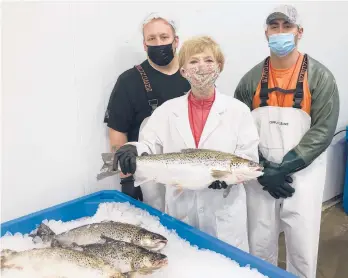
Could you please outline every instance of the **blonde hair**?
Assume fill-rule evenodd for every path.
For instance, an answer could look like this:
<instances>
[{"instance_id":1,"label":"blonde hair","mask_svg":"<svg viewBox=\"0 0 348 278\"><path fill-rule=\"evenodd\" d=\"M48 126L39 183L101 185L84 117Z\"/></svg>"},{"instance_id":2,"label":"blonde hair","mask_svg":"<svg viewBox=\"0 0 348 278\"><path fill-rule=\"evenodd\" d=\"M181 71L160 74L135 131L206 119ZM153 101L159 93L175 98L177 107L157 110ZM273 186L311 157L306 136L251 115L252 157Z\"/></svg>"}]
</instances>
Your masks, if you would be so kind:
<instances>
[{"instance_id":1,"label":"blonde hair","mask_svg":"<svg viewBox=\"0 0 348 278\"><path fill-rule=\"evenodd\" d=\"M215 59L219 64L220 68L220 72L222 72L225 63L225 59L220 47L211 37L205 36L200 36L198 37L194 37L184 42L180 50L178 55L179 63L179 68L182 68L183 66L192 56L203 52L207 49L211 50Z\"/></svg>"}]
</instances>

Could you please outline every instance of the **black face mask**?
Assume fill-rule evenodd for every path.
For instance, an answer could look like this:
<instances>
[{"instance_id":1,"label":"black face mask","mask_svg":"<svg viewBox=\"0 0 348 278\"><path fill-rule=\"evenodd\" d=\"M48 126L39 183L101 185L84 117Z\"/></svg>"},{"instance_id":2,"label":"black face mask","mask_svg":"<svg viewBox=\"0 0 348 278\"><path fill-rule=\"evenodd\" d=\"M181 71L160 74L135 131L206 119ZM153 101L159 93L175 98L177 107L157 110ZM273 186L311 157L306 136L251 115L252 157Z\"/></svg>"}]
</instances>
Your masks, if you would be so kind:
<instances>
[{"instance_id":1,"label":"black face mask","mask_svg":"<svg viewBox=\"0 0 348 278\"><path fill-rule=\"evenodd\" d=\"M148 48L148 55L151 60L152 61L159 66L165 66L169 64L173 59L174 57L172 43L167 45L153 46L147 46Z\"/></svg>"}]
</instances>

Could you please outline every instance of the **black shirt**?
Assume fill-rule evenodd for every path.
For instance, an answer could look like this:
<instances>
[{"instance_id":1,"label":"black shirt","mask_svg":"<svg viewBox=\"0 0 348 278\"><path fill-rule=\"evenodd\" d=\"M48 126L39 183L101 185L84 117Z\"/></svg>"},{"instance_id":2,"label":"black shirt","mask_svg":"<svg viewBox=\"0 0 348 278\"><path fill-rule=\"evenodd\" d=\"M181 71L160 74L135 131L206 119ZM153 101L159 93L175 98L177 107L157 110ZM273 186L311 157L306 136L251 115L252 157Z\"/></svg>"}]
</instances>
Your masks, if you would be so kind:
<instances>
[{"instance_id":1,"label":"black shirt","mask_svg":"<svg viewBox=\"0 0 348 278\"><path fill-rule=\"evenodd\" d=\"M139 133L140 125L145 118L151 115L151 108L148 102L147 93L141 76L138 70L133 67L120 75L114 87L110 97L106 113L105 114L104 123L107 123L107 126L117 131L129 134L128 135L128 141L137 141ZM158 99L158 107L166 101L183 95L190 90L190 85L186 79L182 77L179 71L172 75L167 75L155 70L149 63L146 59L141 65L149 80L152 90L150 93L151 99L156 98Z\"/></svg>"}]
</instances>

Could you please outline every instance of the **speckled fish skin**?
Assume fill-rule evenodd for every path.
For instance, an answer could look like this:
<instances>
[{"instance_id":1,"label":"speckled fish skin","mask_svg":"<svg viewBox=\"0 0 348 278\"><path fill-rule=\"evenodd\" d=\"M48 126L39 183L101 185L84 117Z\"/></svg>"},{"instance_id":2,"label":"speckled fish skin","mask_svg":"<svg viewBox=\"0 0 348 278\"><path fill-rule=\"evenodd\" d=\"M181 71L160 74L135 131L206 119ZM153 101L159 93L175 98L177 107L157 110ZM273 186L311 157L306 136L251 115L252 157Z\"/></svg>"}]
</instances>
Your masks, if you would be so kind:
<instances>
[{"instance_id":1,"label":"speckled fish skin","mask_svg":"<svg viewBox=\"0 0 348 278\"><path fill-rule=\"evenodd\" d=\"M19 269L25 272L26 270L33 269L44 277L62 277L69 278L76 277L76 274L81 274L80 278L91 273L92 270L96 277L105 278L123 278L127 277L121 271L107 263L99 257L87 254L74 250L56 247L49 247L47 248L37 248L18 252L7 250L1 254L1 266L2 272L7 269Z\"/></svg>"},{"instance_id":2,"label":"speckled fish skin","mask_svg":"<svg viewBox=\"0 0 348 278\"><path fill-rule=\"evenodd\" d=\"M118 269L123 273L131 272L144 273L148 274L168 264L167 256L163 254L156 252L150 251L144 248L138 246L131 243L109 239L103 244L92 244L72 247L82 252L96 256L102 259L114 267Z\"/></svg>"},{"instance_id":3,"label":"speckled fish skin","mask_svg":"<svg viewBox=\"0 0 348 278\"><path fill-rule=\"evenodd\" d=\"M69 246L74 243L78 245L83 245L95 243L104 243L106 238L128 242L152 250L160 250L167 245L167 239L161 235L131 224L112 221L101 221L103 222L85 225L72 229L57 235L52 235L53 231L44 224L40 225L36 234L40 236L44 241L46 241L54 239L64 246ZM43 230L51 235L45 237L42 232Z\"/></svg>"},{"instance_id":4,"label":"speckled fish skin","mask_svg":"<svg viewBox=\"0 0 348 278\"><path fill-rule=\"evenodd\" d=\"M180 152L141 156L136 157L136 171L134 175L137 185L151 181L164 184L178 186L187 189L195 190L206 189L212 182L217 180L224 181L228 184L239 184L256 178L262 175L263 167L259 164L232 154L208 149L185 149ZM105 165L103 168L106 169Z\"/></svg>"}]
</instances>

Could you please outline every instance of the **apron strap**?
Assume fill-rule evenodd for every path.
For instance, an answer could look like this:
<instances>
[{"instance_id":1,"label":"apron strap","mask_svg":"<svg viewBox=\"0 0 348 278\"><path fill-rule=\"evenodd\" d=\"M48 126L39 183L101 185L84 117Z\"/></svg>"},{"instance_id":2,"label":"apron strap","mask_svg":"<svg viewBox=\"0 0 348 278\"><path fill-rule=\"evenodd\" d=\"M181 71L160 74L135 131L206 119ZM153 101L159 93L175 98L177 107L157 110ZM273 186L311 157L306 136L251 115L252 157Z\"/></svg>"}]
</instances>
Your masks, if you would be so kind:
<instances>
[{"instance_id":1,"label":"apron strap","mask_svg":"<svg viewBox=\"0 0 348 278\"><path fill-rule=\"evenodd\" d=\"M296 87L296 91L294 95L294 103L293 108L297 108L300 109L302 108L301 103L303 99L304 95L303 84L305 73L307 71L308 65L308 59L307 54L305 54L302 63L301 68L299 73Z\"/></svg>"},{"instance_id":2,"label":"apron strap","mask_svg":"<svg viewBox=\"0 0 348 278\"><path fill-rule=\"evenodd\" d=\"M260 107L267 106L267 101L269 97L268 83L269 69L269 63L270 57L267 57L264 63L263 68L261 80L260 98L261 104L260 102Z\"/></svg>"},{"instance_id":3,"label":"apron strap","mask_svg":"<svg viewBox=\"0 0 348 278\"><path fill-rule=\"evenodd\" d=\"M294 103L293 108L297 108L302 109L301 103L303 99L304 95L303 84L305 73L308 67L308 59L307 54L305 54L302 63L297 82L296 89L285 90L281 88L276 87L272 88L268 88L269 65L270 57L267 57L264 63L263 68L261 80L260 99L260 107L268 106L267 101L269 98L269 93L272 93L274 91L278 91L282 93L287 94L294 93Z\"/></svg>"},{"instance_id":4,"label":"apron strap","mask_svg":"<svg viewBox=\"0 0 348 278\"><path fill-rule=\"evenodd\" d=\"M145 72L141 65L136 65L135 68L137 69L141 76L142 80L143 81L149 106L150 106L151 110L151 115L158 106L158 99L156 98L151 98L153 97L153 93L152 94L149 92L153 92L151 85L146 73Z\"/></svg>"}]
</instances>

